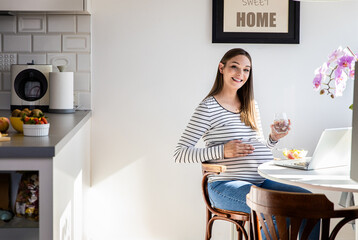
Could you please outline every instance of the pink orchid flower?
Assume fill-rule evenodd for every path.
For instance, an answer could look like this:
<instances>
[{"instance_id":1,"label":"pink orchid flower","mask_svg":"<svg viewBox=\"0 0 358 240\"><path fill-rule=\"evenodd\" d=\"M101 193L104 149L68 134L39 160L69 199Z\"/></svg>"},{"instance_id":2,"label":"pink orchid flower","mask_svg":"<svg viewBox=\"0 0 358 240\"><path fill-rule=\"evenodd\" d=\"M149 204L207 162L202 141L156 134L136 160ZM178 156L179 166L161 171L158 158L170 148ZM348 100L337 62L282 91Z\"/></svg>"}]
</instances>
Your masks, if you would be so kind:
<instances>
[{"instance_id":1,"label":"pink orchid flower","mask_svg":"<svg viewBox=\"0 0 358 240\"><path fill-rule=\"evenodd\" d=\"M344 48L340 47L333 51L328 58L328 61L322 65L322 66L315 70L315 76L313 82L314 90L318 91L319 89L321 95L326 93L328 95L333 98L336 96L342 96L347 84L347 79L354 79L355 73L355 64L358 60L358 55L353 53L349 48L350 47ZM332 87L333 83L336 86Z\"/></svg>"},{"instance_id":2,"label":"pink orchid flower","mask_svg":"<svg viewBox=\"0 0 358 240\"><path fill-rule=\"evenodd\" d=\"M329 67L331 63L335 62L340 58L345 55L345 53L341 46L340 45L338 49L337 49L332 53L331 54L328 59L327 64Z\"/></svg>"},{"instance_id":3,"label":"pink orchid flower","mask_svg":"<svg viewBox=\"0 0 358 240\"><path fill-rule=\"evenodd\" d=\"M324 63L323 65L315 70L315 76L313 82L314 88L317 92L320 89L322 80L324 80L326 76L326 73L328 68L327 63Z\"/></svg>"},{"instance_id":4,"label":"pink orchid flower","mask_svg":"<svg viewBox=\"0 0 358 240\"><path fill-rule=\"evenodd\" d=\"M345 55L343 56L342 57L338 59L338 66L345 68L351 68L351 65L354 59L354 57L352 56Z\"/></svg>"},{"instance_id":5,"label":"pink orchid flower","mask_svg":"<svg viewBox=\"0 0 358 240\"><path fill-rule=\"evenodd\" d=\"M345 89L346 88L347 76L346 74L341 74L341 76L335 79L335 96L342 96Z\"/></svg>"}]
</instances>

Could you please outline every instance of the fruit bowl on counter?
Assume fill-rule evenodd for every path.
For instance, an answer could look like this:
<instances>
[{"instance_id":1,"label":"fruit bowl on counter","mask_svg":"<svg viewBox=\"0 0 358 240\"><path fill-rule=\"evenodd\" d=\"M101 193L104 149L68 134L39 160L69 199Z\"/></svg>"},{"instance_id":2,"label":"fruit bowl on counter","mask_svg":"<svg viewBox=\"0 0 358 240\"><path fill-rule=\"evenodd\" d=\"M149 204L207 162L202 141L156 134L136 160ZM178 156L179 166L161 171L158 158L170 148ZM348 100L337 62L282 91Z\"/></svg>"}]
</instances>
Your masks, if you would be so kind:
<instances>
[{"instance_id":1,"label":"fruit bowl on counter","mask_svg":"<svg viewBox=\"0 0 358 240\"><path fill-rule=\"evenodd\" d=\"M36 109L30 110L26 108L22 110L16 109L12 112L12 116L10 117L10 121L14 129L19 132L23 132L24 136L48 136L50 124L48 122L42 111L38 109Z\"/></svg>"}]
</instances>

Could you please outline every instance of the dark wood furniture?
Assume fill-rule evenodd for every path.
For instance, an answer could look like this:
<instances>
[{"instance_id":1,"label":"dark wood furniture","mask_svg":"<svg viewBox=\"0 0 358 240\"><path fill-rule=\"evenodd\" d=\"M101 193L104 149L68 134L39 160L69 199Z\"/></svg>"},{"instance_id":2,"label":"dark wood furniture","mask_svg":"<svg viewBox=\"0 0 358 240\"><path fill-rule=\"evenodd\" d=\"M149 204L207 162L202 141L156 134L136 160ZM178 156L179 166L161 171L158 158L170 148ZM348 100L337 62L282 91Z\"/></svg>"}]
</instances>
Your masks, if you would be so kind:
<instances>
[{"instance_id":1,"label":"dark wood furniture","mask_svg":"<svg viewBox=\"0 0 358 240\"><path fill-rule=\"evenodd\" d=\"M212 164L204 164L203 162L202 167L203 174L202 185L202 191L204 199L206 206L206 229L205 240L209 240L211 237L213 221L218 220L222 220L230 222L236 225L238 233L238 239L241 240L243 236L247 240L248 240L248 235L244 227L246 222L248 222L250 214L244 212L230 211L222 209L213 208L211 205L208 194L207 185L209 176L215 174L219 174L226 171L226 167L222 165Z\"/></svg>"},{"instance_id":2,"label":"dark wood furniture","mask_svg":"<svg viewBox=\"0 0 358 240\"><path fill-rule=\"evenodd\" d=\"M260 231L261 226L267 239L279 240L297 239L302 221L306 219L300 239L306 240L315 225L319 222L321 223L321 234L320 239L324 240L329 239L335 239L340 229L347 223L354 219L358 218L358 208L356 207L334 210L334 204L326 198L325 194L299 193L292 193L268 190L253 186L247 196L247 204L251 209L250 234L250 239L255 240L259 239ZM342 218L333 229L331 233L329 233L331 218ZM276 229L275 227L273 217L276 223Z\"/></svg>"}]
</instances>

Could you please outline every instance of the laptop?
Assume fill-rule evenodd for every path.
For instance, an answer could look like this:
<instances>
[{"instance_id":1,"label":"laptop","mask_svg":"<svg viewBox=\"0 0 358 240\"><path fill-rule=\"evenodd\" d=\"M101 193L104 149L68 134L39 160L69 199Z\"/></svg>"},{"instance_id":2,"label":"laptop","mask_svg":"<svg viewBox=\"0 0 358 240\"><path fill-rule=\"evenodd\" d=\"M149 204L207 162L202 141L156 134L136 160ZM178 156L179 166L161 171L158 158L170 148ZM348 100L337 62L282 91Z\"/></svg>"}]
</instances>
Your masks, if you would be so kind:
<instances>
[{"instance_id":1,"label":"laptop","mask_svg":"<svg viewBox=\"0 0 358 240\"><path fill-rule=\"evenodd\" d=\"M351 156L351 148L352 128L351 127L347 128L341 128L325 129L322 133L317 145L312 156L300 159L292 160L275 160L273 161L275 165L300 169L305 170L311 170L349 165Z\"/></svg>"}]
</instances>

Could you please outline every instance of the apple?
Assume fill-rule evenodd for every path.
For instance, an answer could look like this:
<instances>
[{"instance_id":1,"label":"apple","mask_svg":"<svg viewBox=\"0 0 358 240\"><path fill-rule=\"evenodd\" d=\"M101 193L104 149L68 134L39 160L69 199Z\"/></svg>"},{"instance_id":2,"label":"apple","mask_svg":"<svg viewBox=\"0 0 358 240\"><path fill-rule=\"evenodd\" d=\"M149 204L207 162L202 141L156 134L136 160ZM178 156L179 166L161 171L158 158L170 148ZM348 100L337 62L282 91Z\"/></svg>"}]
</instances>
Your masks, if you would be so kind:
<instances>
[{"instance_id":1,"label":"apple","mask_svg":"<svg viewBox=\"0 0 358 240\"><path fill-rule=\"evenodd\" d=\"M0 117L0 132L4 133L9 129L10 123L9 119L5 117Z\"/></svg>"}]
</instances>

